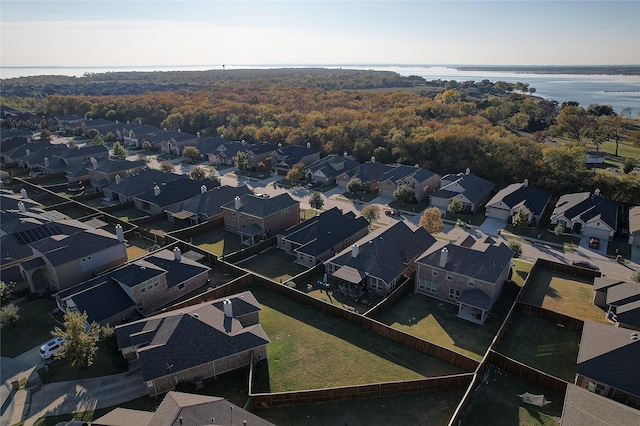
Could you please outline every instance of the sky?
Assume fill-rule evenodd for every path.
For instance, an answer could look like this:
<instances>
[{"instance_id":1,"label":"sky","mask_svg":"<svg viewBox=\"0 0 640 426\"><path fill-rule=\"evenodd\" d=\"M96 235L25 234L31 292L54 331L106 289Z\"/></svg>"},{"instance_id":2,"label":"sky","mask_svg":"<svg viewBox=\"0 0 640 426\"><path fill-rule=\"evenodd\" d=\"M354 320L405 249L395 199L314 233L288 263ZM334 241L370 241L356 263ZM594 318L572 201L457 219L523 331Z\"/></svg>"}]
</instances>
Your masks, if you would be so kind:
<instances>
[{"instance_id":1,"label":"sky","mask_svg":"<svg viewBox=\"0 0 640 426\"><path fill-rule=\"evenodd\" d=\"M156 65L255 65L410 64L433 65L579 65L640 64L640 1L344 1L155 1L149 0L111 1L48 1L0 0L0 66L5 67L38 66L133 66Z\"/></svg>"}]
</instances>

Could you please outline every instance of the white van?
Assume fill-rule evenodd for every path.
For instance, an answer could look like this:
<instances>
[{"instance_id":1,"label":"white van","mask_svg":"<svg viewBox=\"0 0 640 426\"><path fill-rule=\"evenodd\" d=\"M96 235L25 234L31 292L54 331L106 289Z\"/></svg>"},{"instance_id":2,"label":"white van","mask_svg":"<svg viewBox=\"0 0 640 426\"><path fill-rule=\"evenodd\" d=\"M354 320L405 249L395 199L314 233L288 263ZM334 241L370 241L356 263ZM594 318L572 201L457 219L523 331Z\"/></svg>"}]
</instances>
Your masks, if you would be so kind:
<instances>
[{"instance_id":1,"label":"white van","mask_svg":"<svg viewBox=\"0 0 640 426\"><path fill-rule=\"evenodd\" d=\"M52 358L55 354L61 350L64 343L65 339L61 337L57 337L52 340L46 343L40 347L40 354L41 358L46 360Z\"/></svg>"}]
</instances>

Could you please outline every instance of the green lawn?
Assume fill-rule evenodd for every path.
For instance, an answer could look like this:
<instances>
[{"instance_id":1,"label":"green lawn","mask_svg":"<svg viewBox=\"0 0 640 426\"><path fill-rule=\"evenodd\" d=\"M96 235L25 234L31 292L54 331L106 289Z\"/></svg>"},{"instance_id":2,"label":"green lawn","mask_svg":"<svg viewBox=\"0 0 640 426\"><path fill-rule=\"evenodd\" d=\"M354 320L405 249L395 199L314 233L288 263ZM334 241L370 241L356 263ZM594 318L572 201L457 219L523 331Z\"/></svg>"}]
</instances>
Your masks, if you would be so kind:
<instances>
[{"instance_id":1,"label":"green lawn","mask_svg":"<svg viewBox=\"0 0 640 426\"><path fill-rule=\"evenodd\" d=\"M128 221L148 216L148 214L140 210L133 208L129 208L127 209L119 210L110 213L111 215L120 219L124 221Z\"/></svg>"},{"instance_id":2,"label":"green lawn","mask_svg":"<svg viewBox=\"0 0 640 426\"><path fill-rule=\"evenodd\" d=\"M296 263L295 262L295 257L286 253L285 251L273 247L245 261L240 262L236 264L238 266L269 278L277 282L285 282L295 276L309 269Z\"/></svg>"},{"instance_id":3,"label":"green lawn","mask_svg":"<svg viewBox=\"0 0 640 426\"><path fill-rule=\"evenodd\" d=\"M318 311L282 296L277 295L261 287L252 287L251 290L262 306L261 323L271 341L268 347L268 362L259 366L254 392L277 392L403 380L410 380L452 374L464 373L462 369L362 329L349 323Z\"/></svg>"},{"instance_id":4,"label":"green lawn","mask_svg":"<svg viewBox=\"0 0 640 426\"><path fill-rule=\"evenodd\" d=\"M516 360L552 375L571 382L575 379L577 357L581 335L581 331L568 329L547 321L523 314L514 313L510 324L497 348L498 352Z\"/></svg>"},{"instance_id":5,"label":"green lawn","mask_svg":"<svg viewBox=\"0 0 640 426\"><path fill-rule=\"evenodd\" d=\"M445 219L455 221L459 219L466 224L470 224L475 226L479 226L483 223L486 218L484 208L479 209L474 213L452 213L448 211L445 214Z\"/></svg>"},{"instance_id":6,"label":"green lawn","mask_svg":"<svg viewBox=\"0 0 640 426\"><path fill-rule=\"evenodd\" d=\"M66 359L58 359L48 364L48 371L44 368L39 369L38 373L43 383L46 383L78 380L122 373L128 371L128 364L117 349L115 338L114 340L103 342L99 342L97 352L93 364L87 367L77 365L72 367Z\"/></svg>"},{"instance_id":7,"label":"green lawn","mask_svg":"<svg viewBox=\"0 0 640 426\"><path fill-rule=\"evenodd\" d=\"M33 301L25 301L18 304L20 317L17 325L13 328L3 329L0 334L1 340L1 352L2 356L14 358L37 346L41 345L52 338L51 332L56 324L55 320L49 315L56 308L56 304L51 300L40 299Z\"/></svg>"},{"instance_id":8,"label":"green lawn","mask_svg":"<svg viewBox=\"0 0 640 426\"><path fill-rule=\"evenodd\" d=\"M403 212L408 212L419 213L426 209L429 205L429 200L428 198L417 204L408 203L404 203L404 204L394 200L388 204L392 208L400 210Z\"/></svg>"},{"instance_id":9,"label":"green lawn","mask_svg":"<svg viewBox=\"0 0 640 426\"><path fill-rule=\"evenodd\" d=\"M224 228L220 228L192 237L189 241L190 243L218 256L220 256L236 252L246 247L241 244L239 235L224 230Z\"/></svg>"},{"instance_id":10,"label":"green lawn","mask_svg":"<svg viewBox=\"0 0 640 426\"><path fill-rule=\"evenodd\" d=\"M374 199L378 197L379 195L377 191L363 191L354 193L346 191L342 195L346 198L353 201L370 202Z\"/></svg>"},{"instance_id":11,"label":"green lawn","mask_svg":"<svg viewBox=\"0 0 640 426\"><path fill-rule=\"evenodd\" d=\"M366 425L370 424L385 425L447 425L464 393L464 389L459 390L430 392L385 398L355 401L333 402L314 405L308 405L261 410L257 410L253 413L279 426L315 425L319 426L332 425ZM371 415L376 415L374 420Z\"/></svg>"},{"instance_id":12,"label":"green lawn","mask_svg":"<svg viewBox=\"0 0 640 426\"><path fill-rule=\"evenodd\" d=\"M560 423L564 400L564 393L556 391L552 391L530 383L519 377L492 368L491 373L487 379L473 395L471 402L463 414L462 425L481 426L491 425L496 426L532 426L536 425L555 426ZM522 402L518 395L525 393L542 394L552 402L544 407L540 407Z\"/></svg>"}]
</instances>

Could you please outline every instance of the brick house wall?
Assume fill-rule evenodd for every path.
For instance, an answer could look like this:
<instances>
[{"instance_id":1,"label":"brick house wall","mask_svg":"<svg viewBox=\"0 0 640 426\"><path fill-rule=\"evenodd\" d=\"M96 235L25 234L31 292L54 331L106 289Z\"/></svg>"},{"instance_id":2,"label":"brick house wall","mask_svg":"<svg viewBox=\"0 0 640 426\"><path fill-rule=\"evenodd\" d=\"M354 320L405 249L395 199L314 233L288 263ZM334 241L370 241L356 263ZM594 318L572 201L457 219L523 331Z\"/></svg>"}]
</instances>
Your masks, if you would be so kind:
<instances>
[{"instance_id":1,"label":"brick house wall","mask_svg":"<svg viewBox=\"0 0 640 426\"><path fill-rule=\"evenodd\" d=\"M153 204L135 197L134 202L135 208L153 215L159 214L163 212L163 209L158 206L157 204Z\"/></svg>"},{"instance_id":2,"label":"brick house wall","mask_svg":"<svg viewBox=\"0 0 640 426\"><path fill-rule=\"evenodd\" d=\"M134 299L137 303L142 305L142 310L146 313L150 313L166 305L200 287L206 284L208 277L208 273L206 270L201 273L179 284L169 288L166 281L166 274L162 274L158 279L157 286L155 282L150 286L136 285L133 289Z\"/></svg>"},{"instance_id":3,"label":"brick house wall","mask_svg":"<svg viewBox=\"0 0 640 426\"><path fill-rule=\"evenodd\" d=\"M232 232L238 233L238 230L250 225L255 224L261 227L264 231L273 235L299 223L300 210L298 203L281 211L264 218L260 218L243 213L239 213L234 210L224 209L224 215L225 229Z\"/></svg>"},{"instance_id":4,"label":"brick house wall","mask_svg":"<svg viewBox=\"0 0 640 426\"><path fill-rule=\"evenodd\" d=\"M101 272L119 266L124 265L127 261L126 249L123 243L86 257L87 260L83 259L76 259L70 262L54 267L44 258L47 265L47 278L50 284L53 284L55 290L60 291L73 286L89 279L93 278L96 272ZM86 266L83 263L91 262L95 258L101 259Z\"/></svg>"}]
</instances>

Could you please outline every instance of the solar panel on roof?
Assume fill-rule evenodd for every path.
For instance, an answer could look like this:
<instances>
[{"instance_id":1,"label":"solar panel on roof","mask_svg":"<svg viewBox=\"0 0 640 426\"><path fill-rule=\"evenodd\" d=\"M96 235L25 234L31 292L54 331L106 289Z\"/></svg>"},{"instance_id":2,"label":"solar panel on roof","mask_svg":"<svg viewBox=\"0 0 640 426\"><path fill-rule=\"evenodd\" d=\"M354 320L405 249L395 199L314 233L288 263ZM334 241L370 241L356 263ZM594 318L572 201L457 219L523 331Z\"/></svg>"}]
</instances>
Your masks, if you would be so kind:
<instances>
[{"instance_id":1,"label":"solar panel on roof","mask_svg":"<svg viewBox=\"0 0 640 426\"><path fill-rule=\"evenodd\" d=\"M21 245L25 245L26 243L26 242L23 237L22 238L21 232L19 232L15 234L14 233L15 237Z\"/></svg>"},{"instance_id":2,"label":"solar panel on roof","mask_svg":"<svg viewBox=\"0 0 640 426\"><path fill-rule=\"evenodd\" d=\"M29 229L24 231L25 235L26 237L27 235L28 242L30 242L37 241L38 239L32 231L32 230Z\"/></svg>"},{"instance_id":3,"label":"solar panel on roof","mask_svg":"<svg viewBox=\"0 0 640 426\"><path fill-rule=\"evenodd\" d=\"M44 226L43 225L43 230L47 236L49 236L53 235L51 230L48 227Z\"/></svg>"}]
</instances>

